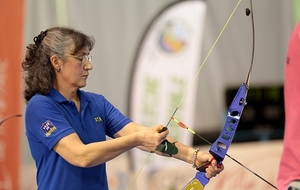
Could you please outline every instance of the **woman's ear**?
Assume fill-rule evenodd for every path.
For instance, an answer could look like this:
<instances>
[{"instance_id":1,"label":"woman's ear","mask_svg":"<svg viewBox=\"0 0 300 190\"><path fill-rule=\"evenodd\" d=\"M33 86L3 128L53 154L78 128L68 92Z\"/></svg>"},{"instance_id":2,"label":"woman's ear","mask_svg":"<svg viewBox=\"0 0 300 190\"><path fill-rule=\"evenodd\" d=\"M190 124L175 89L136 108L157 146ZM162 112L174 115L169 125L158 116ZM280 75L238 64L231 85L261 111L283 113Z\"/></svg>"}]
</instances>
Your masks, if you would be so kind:
<instances>
[{"instance_id":1,"label":"woman's ear","mask_svg":"<svg viewBox=\"0 0 300 190\"><path fill-rule=\"evenodd\" d=\"M60 68L60 67L62 63L61 59L56 55L52 55L50 58L50 60L54 68L56 69Z\"/></svg>"},{"instance_id":2,"label":"woman's ear","mask_svg":"<svg viewBox=\"0 0 300 190\"><path fill-rule=\"evenodd\" d=\"M56 55L52 55L50 58L50 60L56 72L59 73L61 72L61 66L63 63L61 59Z\"/></svg>"}]
</instances>

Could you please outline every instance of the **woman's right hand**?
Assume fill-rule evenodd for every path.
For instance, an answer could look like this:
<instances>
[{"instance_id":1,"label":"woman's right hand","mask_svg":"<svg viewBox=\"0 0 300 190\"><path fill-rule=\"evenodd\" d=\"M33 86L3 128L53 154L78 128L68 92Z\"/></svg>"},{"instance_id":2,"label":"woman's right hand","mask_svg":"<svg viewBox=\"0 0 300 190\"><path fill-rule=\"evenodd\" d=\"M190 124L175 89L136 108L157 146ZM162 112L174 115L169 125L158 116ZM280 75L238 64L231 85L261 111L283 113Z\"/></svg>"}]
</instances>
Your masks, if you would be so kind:
<instances>
[{"instance_id":1,"label":"woman's right hand","mask_svg":"<svg viewBox=\"0 0 300 190\"><path fill-rule=\"evenodd\" d=\"M164 130L161 129L165 128L161 125L159 125L149 128L147 128L144 130L139 131L138 137L140 142L140 145L150 149L150 151L155 151L162 142L166 139L168 134L169 134L169 130L168 129Z\"/></svg>"}]
</instances>

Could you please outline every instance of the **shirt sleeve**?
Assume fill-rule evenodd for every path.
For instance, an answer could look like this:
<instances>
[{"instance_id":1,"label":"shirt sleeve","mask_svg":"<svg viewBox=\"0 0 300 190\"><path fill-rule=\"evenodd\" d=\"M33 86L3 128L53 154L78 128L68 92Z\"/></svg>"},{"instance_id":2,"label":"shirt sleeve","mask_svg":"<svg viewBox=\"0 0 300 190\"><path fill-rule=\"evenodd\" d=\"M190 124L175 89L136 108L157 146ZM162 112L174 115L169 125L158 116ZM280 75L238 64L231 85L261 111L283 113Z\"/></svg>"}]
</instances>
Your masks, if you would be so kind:
<instances>
[{"instance_id":1,"label":"shirt sleeve","mask_svg":"<svg viewBox=\"0 0 300 190\"><path fill-rule=\"evenodd\" d=\"M126 125L131 122L133 121L127 117L122 113L121 113L119 109L118 109L114 106L102 95L95 94L91 93L89 93L92 99L100 111L102 116L103 115L104 115L104 119L106 126L106 135L112 138L113 138L113 135L123 128Z\"/></svg>"},{"instance_id":2,"label":"shirt sleeve","mask_svg":"<svg viewBox=\"0 0 300 190\"><path fill-rule=\"evenodd\" d=\"M65 136L75 132L74 130L66 120L61 112L59 107L56 102L52 100L48 97L40 95L35 95L29 102L26 108L25 122L26 128L26 133L27 137L31 139L36 141L41 142L51 150L55 144L62 138Z\"/></svg>"},{"instance_id":3,"label":"shirt sleeve","mask_svg":"<svg viewBox=\"0 0 300 190\"><path fill-rule=\"evenodd\" d=\"M107 117L108 118L107 123L107 135L111 137L120 130L126 125L132 121L127 117L124 115L108 101L106 101Z\"/></svg>"}]
</instances>

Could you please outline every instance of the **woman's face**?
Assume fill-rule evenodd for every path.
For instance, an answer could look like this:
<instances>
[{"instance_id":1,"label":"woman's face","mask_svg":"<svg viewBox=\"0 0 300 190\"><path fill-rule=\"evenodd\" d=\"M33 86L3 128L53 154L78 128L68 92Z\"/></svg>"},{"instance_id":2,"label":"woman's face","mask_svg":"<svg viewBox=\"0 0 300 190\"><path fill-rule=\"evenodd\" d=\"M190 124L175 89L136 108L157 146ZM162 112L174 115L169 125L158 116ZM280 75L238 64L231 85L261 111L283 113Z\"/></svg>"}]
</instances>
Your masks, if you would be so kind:
<instances>
[{"instance_id":1,"label":"woman's face","mask_svg":"<svg viewBox=\"0 0 300 190\"><path fill-rule=\"evenodd\" d=\"M86 81L90 72L88 71L93 69L93 67L91 64L91 58L89 54L90 53L88 47L86 47L82 49L75 55L67 55L66 58L66 62L61 65L60 69L61 69L60 73L57 74L58 83L59 87L68 88L71 90L75 89L75 90L86 86Z\"/></svg>"}]
</instances>

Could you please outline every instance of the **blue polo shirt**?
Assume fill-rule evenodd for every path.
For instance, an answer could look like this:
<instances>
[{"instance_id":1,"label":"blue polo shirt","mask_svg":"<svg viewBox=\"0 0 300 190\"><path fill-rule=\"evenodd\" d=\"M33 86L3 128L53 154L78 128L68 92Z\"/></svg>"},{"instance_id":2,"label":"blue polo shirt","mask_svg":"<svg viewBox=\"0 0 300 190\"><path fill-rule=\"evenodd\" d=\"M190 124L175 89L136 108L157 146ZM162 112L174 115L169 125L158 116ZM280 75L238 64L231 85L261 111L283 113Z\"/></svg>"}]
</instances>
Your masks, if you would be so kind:
<instances>
[{"instance_id":1,"label":"blue polo shirt","mask_svg":"<svg viewBox=\"0 0 300 190\"><path fill-rule=\"evenodd\" d=\"M83 190L81 189L90 190L104 190L108 189L105 163L91 168L82 168L70 164L54 151L52 149L55 144L62 138L72 133L77 133L83 143L86 144L94 142L105 141L107 136L111 137L132 120L126 117L101 95L78 90L78 94L80 98L81 109L79 114L73 101L69 101L62 96L56 89L52 88L50 92L46 95L37 94L31 98L26 108L25 118L26 134L33 159L35 160L37 171L37 181L38 189L45 190Z\"/></svg>"}]
</instances>

